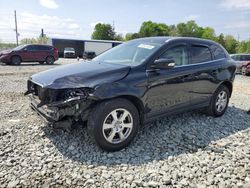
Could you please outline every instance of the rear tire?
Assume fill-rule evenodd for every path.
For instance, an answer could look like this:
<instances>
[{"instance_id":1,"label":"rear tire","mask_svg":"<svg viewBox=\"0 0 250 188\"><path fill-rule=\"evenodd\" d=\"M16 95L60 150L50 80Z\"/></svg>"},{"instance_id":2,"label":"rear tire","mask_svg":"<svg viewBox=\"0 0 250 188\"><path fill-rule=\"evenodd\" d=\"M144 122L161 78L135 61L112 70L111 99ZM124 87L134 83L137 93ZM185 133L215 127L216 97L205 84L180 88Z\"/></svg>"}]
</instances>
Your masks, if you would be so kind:
<instances>
[{"instance_id":1,"label":"rear tire","mask_svg":"<svg viewBox=\"0 0 250 188\"><path fill-rule=\"evenodd\" d=\"M219 117L223 115L227 109L229 101L230 95L229 89L224 85L220 85L217 89L213 95L209 106L207 110L207 114L214 117Z\"/></svg>"},{"instance_id":2,"label":"rear tire","mask_svg":"<svg viewBox=\"0 0 250 188\"><path fill-rule=\"evenodd\" d=\"M53 56L48 56L46 59L46 64L50 65L54 64L55 60Z\"/></svg>"},{"instance_id":3,"label":"rear tire","mask_svg":"<svg viewBox=\"0 0 250 188\"><path fill-rule=\"evenodd\" d=\"M117 151L122 149L129 145L136 135L138 131L139 125L139 114L137 108L129 101L125 99L112 99L114 100L105 101L101 103L96 105L96 106L92 111L89 117L88 122L88 130L90 135L99 146L101 149L108 151Z\"/></svg>"},{"instance_id":4,"label":"rear tire","mask_svg":"<svg viewBox=\"0 0 250 188\"><path fill-rule=\"evenodd\" d=\"M11 59L11 64L14 65L20 65L22 60L21 59L19 56L13 56Z\"/></svg>"}]
</instances>

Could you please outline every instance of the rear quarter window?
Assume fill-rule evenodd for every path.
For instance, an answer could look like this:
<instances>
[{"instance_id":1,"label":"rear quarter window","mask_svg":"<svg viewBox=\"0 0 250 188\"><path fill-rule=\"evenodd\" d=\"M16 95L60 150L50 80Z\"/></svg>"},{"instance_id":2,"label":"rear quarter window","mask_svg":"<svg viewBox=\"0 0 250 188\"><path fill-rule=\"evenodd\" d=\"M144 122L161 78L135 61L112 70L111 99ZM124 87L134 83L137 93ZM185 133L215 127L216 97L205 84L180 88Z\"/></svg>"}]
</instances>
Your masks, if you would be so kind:
<instances>
[{"instance_id":1,"label":"rear quarter window","mask_svg":"<svg viewBox=\"0 0 250 188\"><path fill-rule=\"evenodd\" d=\"M217 59L226 58L226 55L224 51L220 46L216 45L213 45L210 47L214 55L214 59Z\"/></svg>"},{"instance_id":2,"label":"rear quarter window","mask_svg":"<svg viewBox=\"0 0 250 188\"><path fill-rule=\"evenodd\" d=\"M51 50L51 47L47 46L38 46L39 50L42 51L47 51Z\"/></svg>"},{"instance_id":3,"label":"rear quarter window","mask_svg":"<svg viewBox=\"0 0 250 188\"><path fill-rule=\"evenodd\" d=\"M192 45L190 50L191 56L191 64L195 64L205 62L212 61L212 56L211 52L209 48L205 46L196 45Z\"/></svg>"}]
</instances>

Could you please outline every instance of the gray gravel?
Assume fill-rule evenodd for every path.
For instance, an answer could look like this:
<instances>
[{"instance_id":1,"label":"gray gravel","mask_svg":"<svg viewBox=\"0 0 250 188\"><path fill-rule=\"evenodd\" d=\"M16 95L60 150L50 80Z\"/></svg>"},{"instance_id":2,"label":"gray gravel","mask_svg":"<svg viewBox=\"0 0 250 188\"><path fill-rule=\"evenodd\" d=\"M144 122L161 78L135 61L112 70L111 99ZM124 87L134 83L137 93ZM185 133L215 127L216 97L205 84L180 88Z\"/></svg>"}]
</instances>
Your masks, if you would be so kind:
<instances>
[{"instance_id":1,"label":"gray gravel","mask_svg":"<svg viewBox=\"0 0 250 188\"><path fill-rule=\"evenodd\" d=\"M32 74L55 66L28 65L17 67L0 65L0 176L0 187L88 187L199 187L250 187L250 116L246 112L250 107L250 77L236 76L233 95L228 110L222 118L214 118L208 117L200 112L191 112L164 118L153 123L151 127L143 129L137 136L134 142L127 148L119 152L109 153L102 151L90 140L85 127L81 127L70 131L54 130L46 126L43 122L29 107L29 100L23 96L26 86L26 80ZM69 63L73 60L60 60L59 64Z\"/></svg>"}]
</instances>

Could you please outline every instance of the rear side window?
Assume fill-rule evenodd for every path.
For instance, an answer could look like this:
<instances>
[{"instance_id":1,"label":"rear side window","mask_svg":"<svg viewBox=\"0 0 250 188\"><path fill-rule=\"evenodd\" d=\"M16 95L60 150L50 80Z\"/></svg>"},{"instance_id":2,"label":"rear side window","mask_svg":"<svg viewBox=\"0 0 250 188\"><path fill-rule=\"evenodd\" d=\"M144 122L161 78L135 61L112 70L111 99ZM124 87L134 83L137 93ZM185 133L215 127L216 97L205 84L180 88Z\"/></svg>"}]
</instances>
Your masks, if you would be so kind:
<instances>
[{"instance_id":1,"label":"rear side window","mask_svg":"<svg viewBox=\"0 0 250 188\"><path fill-rule=\"evenodd\" d=\"M29 45L28 47L27 45L27 50L30 51L37 51L38 49L36 45Z\"/></svg>"},{"instance_id":2,"label":"rear side window","mask_svg":"<svg viewBox=\"0 0 250 188\"><path fill-rule=\"evenodd\" d=\"M250 61L250 55L241 55L240 57L240 61Z\"/></svg>"},{"instance_id":3,"label":"rear side window","mask_svg":"<svg viewBox=\"0 0 250 188\"><path fill-rule=\"evenodd\" d=\"M37 49L40 51L48 51L52 49L48 46L37 46Z\"/></svg>"},{"instance_id":4,"label":"rear side window","mask_svg":"<svg viewBox=\"0 0 250 188\"><path fill-rule=\"evenodd\" d=\"M208 47L204 46L193 45L192 47L191 45L191 63L193 64L205 62L213 60L212 59L212 55Z\"/></svg>"},{"instance_id":5,"label":"rear side window","mask_svg":"<svg viewBox=\"0 0 250 188\"><path fill-rule=\"evenodd\" d=\"M227 57L226 56L226 55L224 51L221 47L216 45L212 45L211 48L212 52L213 50L214 57L215 59L219 59Z\"/></svg>"}]
</instances>

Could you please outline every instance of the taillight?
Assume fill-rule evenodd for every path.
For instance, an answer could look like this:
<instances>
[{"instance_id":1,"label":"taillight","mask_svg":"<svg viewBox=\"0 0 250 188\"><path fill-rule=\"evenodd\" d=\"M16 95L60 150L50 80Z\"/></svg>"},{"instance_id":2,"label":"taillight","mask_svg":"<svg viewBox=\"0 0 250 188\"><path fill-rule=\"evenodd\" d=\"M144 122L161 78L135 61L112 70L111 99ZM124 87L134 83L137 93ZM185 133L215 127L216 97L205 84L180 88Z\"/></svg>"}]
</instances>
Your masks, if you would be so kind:
<instances>
[{"instance_id":1,"label":"taillight","mask_svg":"<svg viewBox=\"0 0 250 188\"><path fill-rule=\"evenodd\" d=\"M250 62L248 62L246 66L248 68L250 68Z\"/></svg>"}]
</instances>

